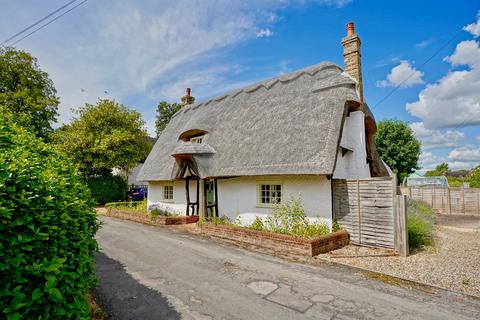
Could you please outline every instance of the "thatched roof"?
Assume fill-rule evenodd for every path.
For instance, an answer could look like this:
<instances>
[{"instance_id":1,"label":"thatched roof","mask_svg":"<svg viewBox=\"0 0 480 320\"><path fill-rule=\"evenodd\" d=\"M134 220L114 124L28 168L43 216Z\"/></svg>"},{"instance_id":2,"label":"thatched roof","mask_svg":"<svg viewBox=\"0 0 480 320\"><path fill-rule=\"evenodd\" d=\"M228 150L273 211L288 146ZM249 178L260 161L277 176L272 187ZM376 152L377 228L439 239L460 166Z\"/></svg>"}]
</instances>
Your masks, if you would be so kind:
<instances>
[{"instance_id":1,"label":"thatched roof","mask_svg":"<svg viewBox=\"0 0 480 320\"><path fill-rule=\"evenodd\" d=\"M192 154L201 177L216 177L254 175L320 174L333 174L347 101L359 101L355 87L355 81L334 64L328 61L314 66L255 84L198 104L185 106L174 116L157 141L138 176L139 180L149 181L174 179L178 166L173 155L179 151L179 138L184 132L196 129L206 131L203 142L213 149L214 153Z\"/></svg>"}]
</instances>

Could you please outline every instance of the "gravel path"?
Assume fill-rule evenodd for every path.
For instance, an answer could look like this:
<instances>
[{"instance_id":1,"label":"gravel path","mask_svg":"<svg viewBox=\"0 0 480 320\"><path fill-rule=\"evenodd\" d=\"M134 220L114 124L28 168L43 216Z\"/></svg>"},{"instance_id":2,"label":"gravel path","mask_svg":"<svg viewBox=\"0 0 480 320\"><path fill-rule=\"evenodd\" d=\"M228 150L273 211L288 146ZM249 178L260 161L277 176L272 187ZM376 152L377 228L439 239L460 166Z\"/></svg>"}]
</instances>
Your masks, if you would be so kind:
<instances>
[{"instance_id":1,"label":"gravel path","mask_svg":"<svg viewBox=\"0 0 480 320\"><path fill-rule=\"evenodd\" d=\"M435 234L436 242L435 247L430 247L422 251L414 253L407 257L392 256L391 251L361 247L351 245L329 253L318 256L316 259L324 259L334 262L345 264L391 275L423 283L463 292L480 297L480 231L456 229L447 227L437 227Z\"/></svg>"}]
</instances>

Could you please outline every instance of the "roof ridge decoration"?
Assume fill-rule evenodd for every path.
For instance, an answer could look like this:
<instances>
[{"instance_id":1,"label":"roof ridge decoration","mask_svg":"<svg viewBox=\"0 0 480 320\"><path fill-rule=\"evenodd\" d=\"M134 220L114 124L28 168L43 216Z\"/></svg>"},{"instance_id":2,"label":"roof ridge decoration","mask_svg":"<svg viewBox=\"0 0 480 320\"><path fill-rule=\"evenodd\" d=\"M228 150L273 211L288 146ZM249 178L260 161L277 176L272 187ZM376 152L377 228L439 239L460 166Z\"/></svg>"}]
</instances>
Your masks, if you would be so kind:
<instances>
[{"instance_id":1,"label":"roof ridge decoration","mask_svg":"<svg viewBox=\"0 0 480 320\"><path fill-rule=\"evenodd\" d=\"M307 75L313 77L320 72L330 69L339 71L343 74L343 70L332 62L322 62L322 63L299 70L278 76L270 79L264 80L258 83L235 90L222 95L218 97L215 97L192 106L180 110L174 117L178 114L183 113L187 113L190 109L195 110L202 106L206 106L214 102L219 102L229 97L233 99L242 93L252 93L262 88L269 90L279 83L285 84L296 80L302 76ZM318 80L323 80L331 77L338 76L338 74L330 74Z\"/></svg>"}]
</instances>

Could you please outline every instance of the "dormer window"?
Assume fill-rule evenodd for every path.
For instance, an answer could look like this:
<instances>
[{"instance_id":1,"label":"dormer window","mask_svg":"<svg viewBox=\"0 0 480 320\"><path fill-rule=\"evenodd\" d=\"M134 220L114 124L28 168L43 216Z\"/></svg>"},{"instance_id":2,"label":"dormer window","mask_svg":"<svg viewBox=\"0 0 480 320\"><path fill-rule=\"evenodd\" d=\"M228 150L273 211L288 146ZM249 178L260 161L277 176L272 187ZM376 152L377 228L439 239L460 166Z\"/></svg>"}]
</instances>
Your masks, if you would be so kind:
<instances>
[{"instance_id":1,"label":"dormer window","mask_svg":"<svg viewBox=\"0 0 480 320\"><path fill-rule=\"evenodd\" d=\"M179 136L179 140L182 140L186 142L198 143L200 144L202 143L204 138L207 133L207 131L199 129L191 129L184 132Z\"/></svg>"}]
</instances>

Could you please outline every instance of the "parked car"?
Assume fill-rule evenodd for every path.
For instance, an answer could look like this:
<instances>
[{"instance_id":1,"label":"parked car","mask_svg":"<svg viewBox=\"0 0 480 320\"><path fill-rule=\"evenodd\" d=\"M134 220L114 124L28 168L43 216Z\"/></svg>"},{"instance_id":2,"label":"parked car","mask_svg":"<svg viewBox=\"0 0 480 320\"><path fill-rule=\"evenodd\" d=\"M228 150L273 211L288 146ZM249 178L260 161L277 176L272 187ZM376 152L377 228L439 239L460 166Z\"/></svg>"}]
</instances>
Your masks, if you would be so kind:
<instances>
[{"instance_id":1,"label":"parked car","mask_svg":"<svg viewBox=\"0 0 480 320\"><path fill-rule=\"evenodd\" d=\"M147 189L143 187L132 187L127 193L127 199L130 201L141 201L147 197Z\"/></svg>"}]
</instances>

